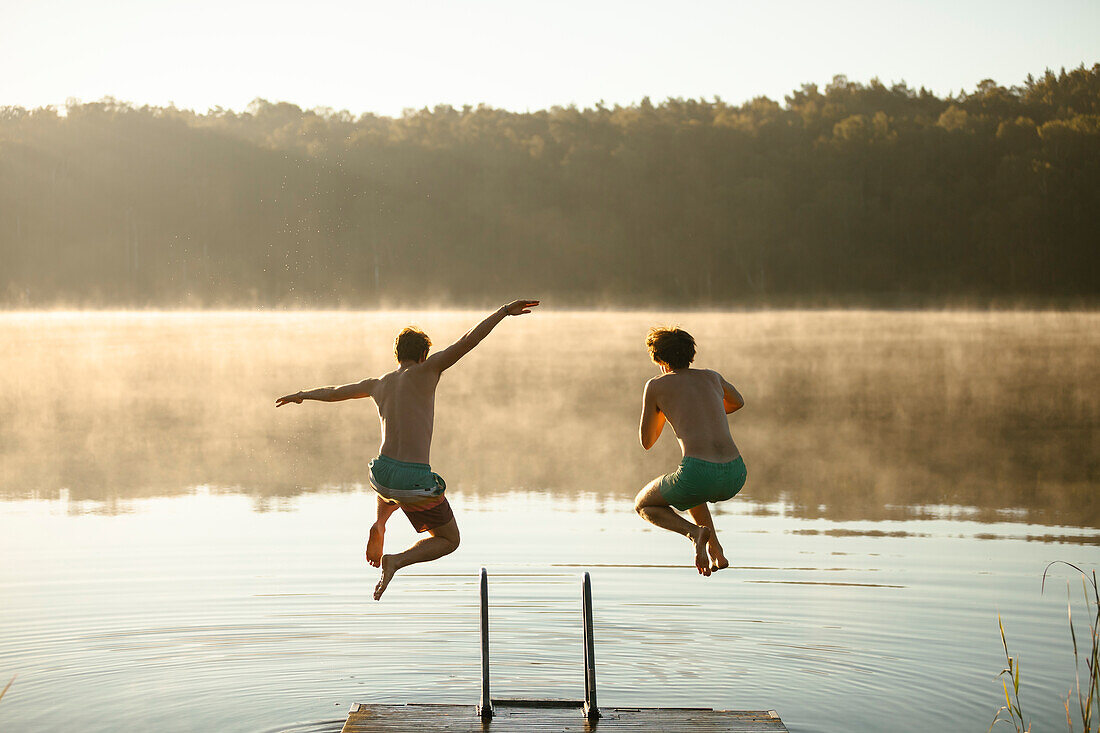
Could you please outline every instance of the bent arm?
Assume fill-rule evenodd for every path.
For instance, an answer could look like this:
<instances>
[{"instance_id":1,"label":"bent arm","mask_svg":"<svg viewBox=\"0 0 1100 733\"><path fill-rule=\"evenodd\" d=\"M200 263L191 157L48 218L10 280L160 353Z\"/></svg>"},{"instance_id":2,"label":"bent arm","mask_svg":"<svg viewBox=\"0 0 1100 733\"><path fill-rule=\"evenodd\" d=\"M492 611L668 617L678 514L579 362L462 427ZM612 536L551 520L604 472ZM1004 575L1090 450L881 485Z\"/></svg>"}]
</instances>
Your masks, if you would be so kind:
<instances>
[{"instance_id":1,"label":"bent arm","mask_svg":"<svg viewBox=\"0 0 1100 733\"><path fill-rule=\"evenodd\" d=\"M276 407L293 402L299 404L304 400L312 400L328 402L334 402L372 396L372 388L377 383L377 379L366 379L356 383L351 383L339 386L322 387L306 391L300 391L294 394L281 397L276 400Z\"/></svg>"},{"instance_id":2,"label":"bent arm","mask_svg":"<svg viewBox=\"0 0 1100 733\"><path fill-rule=\"evenodd\" d=\"M657 405L652 387L652 380L646 384L643 396L643 404L639 430L640 442L645 450L649 450L655 443L659 437L666 422L666 416Z\"/></svg>"},{"instance_id":3,"label":"bent arm","mask_svg":"<svg viewBox=\"0 0 1100 733\"><path fill-rule=\"evenodd\" d=\"M530 312L530 308L538 305L540 301L526 300L517 300L498 309L448 347L428 357L424 364L439 373L452 366L475 347L508 315L521 315Z\"/></svg>"},{"instance_id":4,"label":"bent arm","mask_svg":"<svg viewBox=\"0 0 1100 733\"><path fill-rule=\"evenodd\" d=\"M719 373L718 377L721 383L723 391L723 403L726 414L730 414L744 407L745 403L744 399L735 387L724 379Z\"/></svg>"}]
</instances>

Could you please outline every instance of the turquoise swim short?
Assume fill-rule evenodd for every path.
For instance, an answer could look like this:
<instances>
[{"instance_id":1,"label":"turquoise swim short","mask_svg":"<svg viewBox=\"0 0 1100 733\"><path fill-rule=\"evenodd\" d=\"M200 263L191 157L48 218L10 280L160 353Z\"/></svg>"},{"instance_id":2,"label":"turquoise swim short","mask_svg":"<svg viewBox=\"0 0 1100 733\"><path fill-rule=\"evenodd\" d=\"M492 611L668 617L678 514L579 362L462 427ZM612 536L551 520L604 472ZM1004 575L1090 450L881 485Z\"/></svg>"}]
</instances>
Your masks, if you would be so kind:
<instances>
[{"instance_id":1,"label":"turquoise swim short","mask_svg":"<svg viewBox=\"0 0 1100 733\"><path fill-rule=\"evenodd\" d=\"M684 457L676 471L661 478L658 485L661 495L676 509L683 511L708 502L718 502L733 498L744 486L747 475L745 463L741 457L726 463L716 463L692 457Z\"/></svg>"},{"instance_id":2,"label":"turquoise swim short","mask_svg":"<svg viewBox=\"0 0 1100 733\"><path fill-rule=\"evenodd\" d=\"M444 494L446 484L442 477L432 471L428 464L399 461L380 454L369 463L369 480L376 492L387 502L399 505L417 532L429 531L449 522L454 518L452 510Z\"/></svg>"}]
</instances>

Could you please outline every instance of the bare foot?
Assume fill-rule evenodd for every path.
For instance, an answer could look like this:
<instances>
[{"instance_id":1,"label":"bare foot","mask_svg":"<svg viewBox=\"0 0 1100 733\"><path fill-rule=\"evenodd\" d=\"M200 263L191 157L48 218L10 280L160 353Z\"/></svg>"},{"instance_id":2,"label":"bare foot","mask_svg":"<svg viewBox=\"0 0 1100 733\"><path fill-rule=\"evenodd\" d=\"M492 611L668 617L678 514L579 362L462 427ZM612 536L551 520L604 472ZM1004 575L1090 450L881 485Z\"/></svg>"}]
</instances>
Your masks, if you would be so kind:
<instances>
[{"instance_id":1,"label":"bare foot","mask_svg":"<svg viewBox=\"0 0 1100 733\"><path fill-rule=\"evenodd\" d=\"M729 567L729 562L725 556L724 551L715 534L712 530L710 539L707 544L707 548L710 558L710 567L712 572L727 568Z\"/></svg>"},{"instance_id":2,"label":"bare foot","mask_svg":"<svg viewBox=\"0 0 1100 733\"><path fill-rule=\"evenodd\" d=\"M708 546L708 551L710 555L711 563L710 567L713 572L729 567L729 561L724 555L723 549L719 546L714 546L712 542L712 545Z\"/></svg>"},{"instance_id":3,"label":"bare foot","mask_svg":"<svg viewBox=\"0 0 1100 733\"><path fill-rule=\"evenodd\" d=\"M379 600L385 591L397 569L393 556L389 555L383 555L380 560L381 570L381 575L374 591L374 600Z\"/></svg>"},{"instance_id":4,"label":"bare foot","mask_svg":"<svg viewBox=\"0 0 1100 733\"><path fill-rule=\"evenodd\" d=\"M384 527L380 527L377 522L370 529L366 551L366 558L369 564L374 567L380 567L381 560L384 541Z\"/></svg>"},{"instance_id":5,"label":"bare foot","mask_svg":"<svg viewBox=\"0 0 1100 733\"><path fill-rule=\"evenodd\" d=\"M711 569L707 551L707 544L712 535L711 531L708 527L702 526L694 533L692 540L695 547L695 565L699 573L705 576L711 576Z\"/></svg>"}]
</instances>

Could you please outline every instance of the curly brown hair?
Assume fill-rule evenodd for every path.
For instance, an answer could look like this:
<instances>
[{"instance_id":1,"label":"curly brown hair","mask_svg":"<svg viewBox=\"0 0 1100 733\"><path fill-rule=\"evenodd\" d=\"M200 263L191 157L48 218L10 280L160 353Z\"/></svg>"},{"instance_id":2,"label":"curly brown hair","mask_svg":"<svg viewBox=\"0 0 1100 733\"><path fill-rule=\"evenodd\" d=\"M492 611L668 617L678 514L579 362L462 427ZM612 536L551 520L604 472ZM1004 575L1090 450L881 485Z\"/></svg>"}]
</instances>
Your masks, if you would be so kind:
<instances>
[{"instance_id":1,"label":"curly brown hair","mask_svg":"<svg viewBox=\"0 0 1100 733\"><path fill-rule=\"evenodd\" d=\"M419 361L426 356L431 345L431 340L424 332L414 327L410 326L405 328L400 332L395 341L394 353L398 362L407 361Z\"/></svg>"},{"instance_id":2,"label":"curly brown hair","mask_svg":"<svg viewBox=\"0 0 1100 733\"><path fill-rule=\"evenodd\" d=\"M649 332L646 339L646 344L654 362L666 365L672 369L679 369L689 367L695 356L695 340L690 334L678 328L668 328L654 327Z\"/></svg>"}]
</instances>

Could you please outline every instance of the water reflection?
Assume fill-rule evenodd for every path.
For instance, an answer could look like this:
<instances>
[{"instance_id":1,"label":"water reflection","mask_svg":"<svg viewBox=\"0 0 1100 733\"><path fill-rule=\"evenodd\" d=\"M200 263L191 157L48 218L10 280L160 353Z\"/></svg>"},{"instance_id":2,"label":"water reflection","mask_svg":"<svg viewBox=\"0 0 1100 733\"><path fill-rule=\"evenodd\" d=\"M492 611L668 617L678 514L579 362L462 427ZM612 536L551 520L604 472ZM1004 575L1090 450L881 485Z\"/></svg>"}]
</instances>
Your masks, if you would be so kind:
<instances>
[{"instance_id":1,"label":"water reflection","mask_svg":"<svg viewBox=\"0 0 1100 733\"><path fill-rule=\"evenodd\" d=\"M940 519L906 521L878 533L873 523L799 518L778 510L760 516L748 504L734 504L716 523L736 567L702 580L689 565L690 548L682 539L651 528L614 500L589 494L567 502L541 491L473 495L456 490L453 499L465 535L463 547L437 565L400 573L382 603L369 600L375 577L361 553L374 508L370 492L316 492L285 500L282 511L256 512L253 496L209 493L125 501L126 512L113 515L79 511L58 502L11 501L0 504L0 553L17 561L0 565L0 675L20 674L0 708L0 726L17 730L156 728L160 730L271 731L303 724L301 730L325 730L354 703L448 702L474 704L478 690L477 571L489 567L494 686L500 696L581 696L580 574L591 571L595 597L595 632L600 698L604 705L657 705L779 710L792 731L871 730L900 715L914 729L935 728L947 714L959 730L987 727L1000 695L995 675L1002 667L995 612L1002 612L1012 645L1027 663L1029 712L1044 730L1062 723L1061 699L1073 672L1065 625L1065 598L1058 593L1039 594L1040 576L1053 548L1021 537L1090 538L1093 542L1056 548L1056 554L1092 569L1100 531ZM413 536L407 524L394 522L388 541L405 547Z\"/></svg>"},{"instance_id":2,"label":"water reflection","mask_svg":"<svg viewBox=\"0 0 1100 733\"><path fill-rule=\"evenodd\" d=\"M745 393L749 406L731 418L734 435L746 456L751 478L739 501L782 505L798 516L847 520L919 519L931 507L962 507L976 520L1100 526L1100 497L1095 490L1100 460L1100 384L1093 375L1100 358L1100 315L1085 313L904 313L816 312L647 314L549 311L499 330L445 378L440 390L433 462L451 486L490 500L514 489L546 491L568 502L583 492L626 500L648 479L671 468L678 457L671 439L647 455L635 443L640 387L652 373L641 342L653 322L676 322L693 332L700 344L699 363L719 369ZM319 490L351 491L362 485L378 441L377 419L370 401L273 410L273 397L299 387L350 381L390 369L392 334L411 320L424 327L438 344L458 336L480 315L473 313L130 313L62 314L0 315L0 387L0 498L59 496L100 501L104 512L125 511L119 499L176 494L195 486L254 495L258 511L279 510L281 498Z\"/></svg>"}]
</instances>

